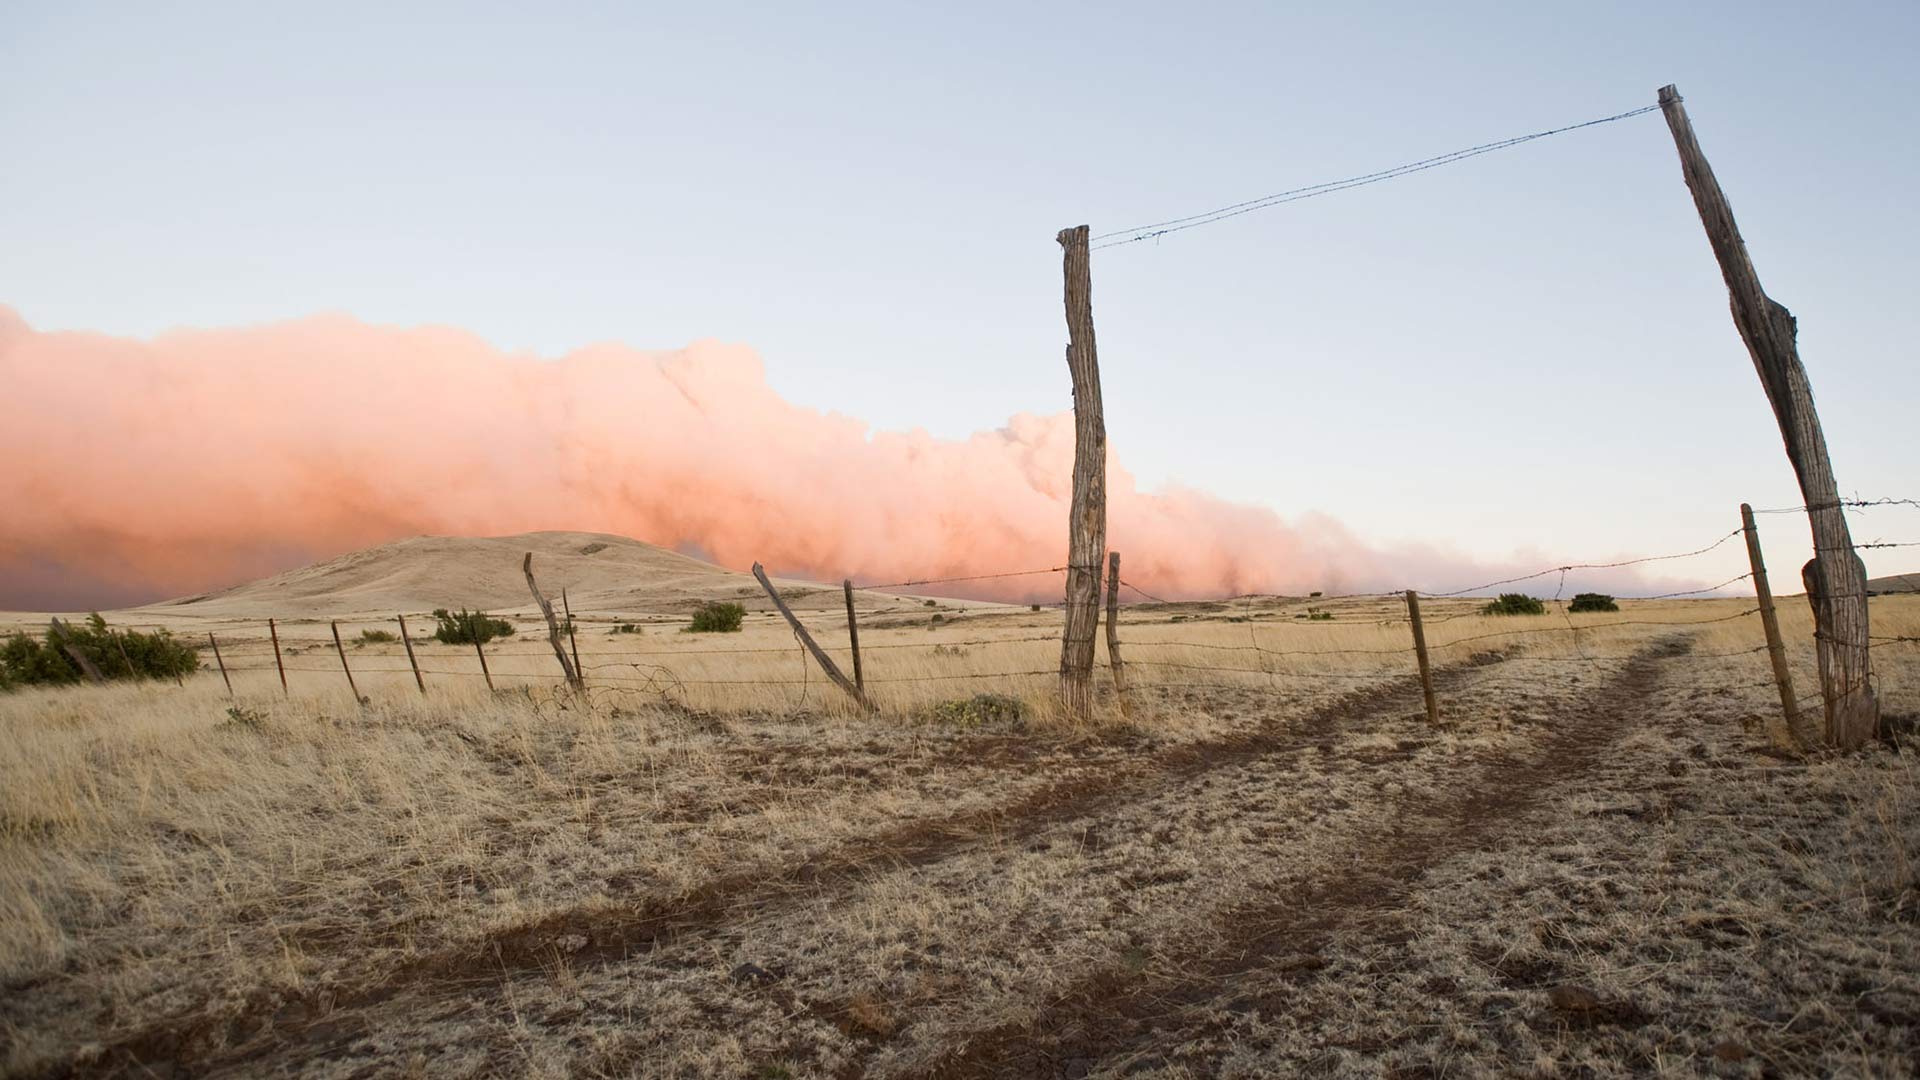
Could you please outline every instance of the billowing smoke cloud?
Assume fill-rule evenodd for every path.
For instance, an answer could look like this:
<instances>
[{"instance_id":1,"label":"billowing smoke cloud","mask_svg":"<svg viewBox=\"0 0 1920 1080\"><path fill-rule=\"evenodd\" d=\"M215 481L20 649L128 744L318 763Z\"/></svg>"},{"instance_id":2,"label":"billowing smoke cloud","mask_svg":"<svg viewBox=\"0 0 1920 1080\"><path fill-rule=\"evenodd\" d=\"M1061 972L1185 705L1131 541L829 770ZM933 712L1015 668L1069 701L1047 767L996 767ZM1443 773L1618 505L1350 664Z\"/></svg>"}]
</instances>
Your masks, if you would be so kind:
<instances>
[{"instance_id":1,"label":"billowing smoke cloud","mask_svg":"<svg viewBox=\"0 0 1920 1080\"><path fill-rule=\"evenodd\" d=\"M0 607L39 610L110 606L208 590L411 534L495 535L546 528L617 532L743 569L757 558L782 575L879 582L997 573L1062 563L1073 450L1072 416L1015 415L1003 428L956 441L920 432L873 432L855 419L793 406L771 391L758 358L744 347L705 341L668 353L597 344L555 360L502 352L469 334L444 328L393 329L331 315L248 329L172 332L147 342L86 333L40 333L0 306L0 376L7 420L0 427ZM1493 570L1426 552L1377 552L1324 516L1293 520L1182 488L1145 494L1116 462L1109 465L1110 545L1126 554L1128 580L1165 597L1392 587L1407 582L1464 584ZM1055 599L1058 576L993 580L950 589L957 595Z\"/></svg>"}]
</instances>

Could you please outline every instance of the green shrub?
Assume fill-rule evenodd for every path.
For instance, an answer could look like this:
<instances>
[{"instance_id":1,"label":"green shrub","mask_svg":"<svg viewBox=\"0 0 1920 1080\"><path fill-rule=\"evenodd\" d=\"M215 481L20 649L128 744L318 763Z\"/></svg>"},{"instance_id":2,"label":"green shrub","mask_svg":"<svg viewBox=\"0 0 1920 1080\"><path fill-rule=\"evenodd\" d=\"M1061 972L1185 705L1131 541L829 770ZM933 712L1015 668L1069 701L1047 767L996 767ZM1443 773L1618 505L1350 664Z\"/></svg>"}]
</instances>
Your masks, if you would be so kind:
<instances>
[{"instance_id":1,"label":"green shrub","mask_svg":"<svg viewBox=\"0 0 1920 1080\"><path fill-rule=\"evenodd\" d=\"M447 644L483 644L497 637L512 637L517 629L509 621L489 617L482 612L470 612L464 608L455 614L443 608L434 610L433 615L437 623L433 637L439 642Z\"/></svg>"},{"instance_id":2,"label":"green shrub","mask_svg":"<svg viewBox=\"0 0 1920 1080\"><path fill-rule=\"evenodd\" d=\"M102 616L95 612L81 625L66 625L62 638L56 639L51 628L39 639L16 632L0 646L0 688L10 689L22 685L67 684L82 681L84 672L60 646L63 641L85 656L108 679L161 678L181 677L199 669L198 651L175 641L169 631L112 630Z\"/></svg>"},{"instance_id":3,"label":"green shrub","mask_svg":"<svg viewBox=\"0 0 1920 1080\"><path fill-rule=\"evenodd\" d=\"M1614 598L1610 595L1594 593L1579 593L1574 596L1568 610L1573 613L1588 612L1614 612L1620 610Z\"/></svg>"},{"instance_id":4,"label":"green shrub","mask_svg":"<svg viewBox=\"0 0 1920 1080\"><path fill-rule=\"evenodd\" d=\"M398 642L398 637L393 632L377 629L364 629L358 636L355 641L356 646L362 647L372 644L388 644Z\"/></svg>"},{"instance_id":5,"label":"green shrub","mask_svg":"<svg viewBox=\"0 0 1920 1080\"><path fill-rule=\"evenodd\" d=\"M1544 604L1536 598L1520 593L1505 593L1482 607L1481 611L1482 615L1539 615L1545 612Z\"/></svg>"},{"instance_id":6,"label":"green shrub","mask_svg":"<svg viewBox=\"0 0 1920 1080\"><path fill-rule=\"evenodd\" d=\"M739 632L746 611L742 605L729 602L708 602L696 610L687 629L692 632Z\"/></svg>"},{"instance_id":7,"label":"green shrub","mask_svg":"<svg viewBox=\"0 0 1920 1080\"><path fill-rule=\"evenodd\" d=\"M638 634L643 632L639 625L629 622L622 622L615 626L610 632L612 634Z\"/></svg>"},{"instance_id":8,"label":"green shrub","mask_svg":"<svg viewBox=\"0 0 1920 1080\"><path fill-rule=\"evenodd\" d=\"M941 702L928 708L924 715L934 722L967 728L973 728L990 725L1024 726L1026 711L1024 704L1016 698L994 694L977 694L971 698Z\"/></svg>"},{"instance_id":9,"label":"green shrub","mask_svg":"<svg viewBox=\"0 0 1920 1080\"><path fill-rule=\"evenodd\" d=\"M1334 618L1334 614L1327 612L1312 612L1308 614L1309 621L1332 621Z\"/></svg>"}]
</instances>

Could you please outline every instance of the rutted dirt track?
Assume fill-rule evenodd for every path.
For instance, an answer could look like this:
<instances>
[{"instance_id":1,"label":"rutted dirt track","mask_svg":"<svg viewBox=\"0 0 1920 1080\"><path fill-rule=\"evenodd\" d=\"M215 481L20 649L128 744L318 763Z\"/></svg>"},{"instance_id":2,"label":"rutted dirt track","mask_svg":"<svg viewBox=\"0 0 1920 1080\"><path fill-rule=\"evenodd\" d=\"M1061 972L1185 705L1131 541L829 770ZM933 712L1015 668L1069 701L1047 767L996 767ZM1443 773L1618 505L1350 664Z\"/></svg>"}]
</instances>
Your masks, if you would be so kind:
<instances>
[{"instance_id":1,"label":"rutted dirt track","mask_svg":"<svg viewBox=\"0 0 1920 1080\"><path fill-rule=\"evenodd\" d=\"M1364 923L1370 915L1402 904L1429 867L1522 823L1524 813L1588 770L1620 734L1632 703L1654 691L1660 658L1684 654L1684 645L1669 642L1649 649L1597 690L1585 694L1548 738L1516 751L1491 754L1440 797L1400 798L1383 807L1378 827L1362 838L1363 861L1341 867L1338 875L1299 882L1262 903L1222 911L1217 921L1228 929L1181 970L1156 978L1100 972L1048 1006L1029 1022L985 1032L937 1069L939 1077L975 1077L1084 1075L1111 1059L1139 1056L1181 1020L1182 1010L1230 995L1237 1009L1282 1008L1285 1003L1242 991L1238 985L1252 973L1315 969L1320 940L1337 929Z\"/></svg>"}]
</instances>

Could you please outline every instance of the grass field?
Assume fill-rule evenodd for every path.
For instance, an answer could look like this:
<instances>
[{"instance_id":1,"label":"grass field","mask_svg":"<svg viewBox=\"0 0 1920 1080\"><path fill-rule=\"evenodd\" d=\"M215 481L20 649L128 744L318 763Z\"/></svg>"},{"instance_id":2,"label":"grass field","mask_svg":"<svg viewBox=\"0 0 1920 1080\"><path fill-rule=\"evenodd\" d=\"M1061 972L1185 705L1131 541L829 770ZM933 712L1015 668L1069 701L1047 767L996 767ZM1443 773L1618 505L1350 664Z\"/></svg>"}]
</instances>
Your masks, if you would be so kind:
<instances>
[{"instance_id":1,"label":"grass field","mask_svg":"<svg viewBox=\"0 0 1920 1080\"><path fill-rule=\"evenodd\" d=\"M785 625L756 613L739 635L679 634L680 620L583 612L577 636L590 691L566 697L543 635L489 645L490 694L470 647L416 646L430 691L420 695L398 644L345 649L367 704L352 701L325 623L282 623L292 693L282 696L263 624L181 620L181 636L219 634L237 694L210 671L173 683L24 691L0 697L0 1057L11 1076L188 1074L671 1076L1687 1074L1913 1074L1920 1037L1920 780L1911 743L1810 760L1780 756L1767 733L1780 708L1746 600L1627 602L1617 614L1485 619L1465 600L1427 606L1446 728L1426 724L1401 609L1384 599L1138 606L1121 615L1133 708L1123 717L1109 692L1094 725L1065 725L1047 698L1057 660L1058 611L902 602L861 613L866 674L881 711L862 716L805 664ZM1894 642L1874 651L1884 709L1899 724L1920 713L1920 648ZM1801 698L1817 694L1804 603L1782 600ZM1875 635L1920 635L1920 597L1876 599ZM823 640L845 642L829 609L807 615Z\"/></svg>"}]
</instances>

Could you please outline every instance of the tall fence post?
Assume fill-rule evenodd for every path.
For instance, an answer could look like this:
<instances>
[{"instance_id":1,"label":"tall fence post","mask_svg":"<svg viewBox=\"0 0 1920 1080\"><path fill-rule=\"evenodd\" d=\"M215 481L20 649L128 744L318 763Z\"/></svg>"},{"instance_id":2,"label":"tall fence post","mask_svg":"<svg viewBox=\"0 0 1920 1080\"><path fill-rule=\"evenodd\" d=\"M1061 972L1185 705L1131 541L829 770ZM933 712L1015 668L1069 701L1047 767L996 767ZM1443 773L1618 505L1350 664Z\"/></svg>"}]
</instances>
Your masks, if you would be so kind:
<instances>
[{"instance_id":1,"label":"tall fence post","mask_svg":"<svg viewBox=\"0 0 1920 1080\"><path fill-rule=\"evenodd\" d=\"M1064 304L1069 334L1067 357L1073 388L1075 424L1075 455L1069 523L1069 554L1066 584L1066 614L1060 670L1062 700L1069 718L1080 721L1091 715L1091 673L1099 617L1101 560L1106 548L1106 510L1105 487L1106 434L1090 293L1089 228L1084 225L1061 230L1055 238L1063 249Z\"/></svg>"},{"instance_id":2,"label":"tall fence post","mask_svg":"<svg viewBox=\"0 0 1920 1080\"><path fill-rule=\"evenodd\" d=\"M282 658L281 649L277 633L277 627L274 619L270 617L269 622L270 637L272 641L276 666L283 689L283 697L290 695L286 673Z\"/></svg>"},{"instance_id":3,"label":"tall fence post","mask_svg":"<svg viewBox=\"0 0 1920 1080\"><path fill-rule=\"evenodd\" d=\"M580 678L561 643L558 621L550 603L541 592L537 585L531 568L532 552L526 552L523 562L523 571L529 588L547 624L549 640L569 688L577 690L583 686Z\"/></svg>"},{"instance_id":4,"label":"tall fence post","mask_svg":"<svg viewBox=\"0 0 1920 1080\"><path fill-rule=\"evenodd\" d=\"M1814 543L1814 557L1802 570L1815 622L1816 647L1825 706L1827 742L1843 750L1858 747L1878 736L1879 710L1871 680L1870 629L1865 567L1854 549L1807 373L1797 354L1797 325L1792 313L1764 293L1727 200L1699 146L1677 89L1669 84L1657 96L1676 145L1687 184L1730 293L1732 313L1772 407L1806 504Z\"/></svg>"},{"instance_id":5,"label":"tall fence post","mask_svg":"<svg viewBox=\"0 0 1920 1080\"><path fill-rule=\"evenodd\" d=\"M752 565L753 574L807 651L811 654L829 679L867 711L873 711L874 707L862 688L850 682L800 622L771 583L759 562Z\"/></svg>"},{"instance_id":6,"label":"tall fence post","mask_svg":"<svg viewBox=\"0 0 1920 1080\"><path fill-rule=\"evenodd\" d=\"M850 579L843 579L843 586L854 674L854 685L864 693L864 681L852 585Z\"/></svg>"},{"instance_id":7,"label":"tall fence post","mask_svg":"<svg viewBox=\"0 0 1920 1080\"><path fill-rule=\"evenodd\" d=\"M233 690L228 672L225 666L215 635L210 631L208 635L210 645L213 651L227 691L233 697Z\"/></svg>"},{"instance_id":8,"label":"tall fence post","mask_svg":"<svg viewBox=\"0 0 1920 1080\"><path fill-rule=\"evenodd\" d=\"M1806 746L1814 741L1803 736L1802 726L1798 721L1797 701L1788 664L1752 509L1749 504L1742 503L1740 507L1742 524L1756 596L1775 682L1780 696L1785 726L1783 744Z\"/></svg>"},{"instance_id":9,"label":"tall fence post","mask_svg":"<svg viewBox=\"0 0 1920 1080\"><path fill-rule=\"evenodd\" d=\"M417 661L405 621L404 614L400 613L397 617L403 642L408 660L420 692L425 696L426 690L421 672L418 666Z\"/></svg>"},{"instance_id":10,"label":"tall fence post","mask_svg":"<svg viewBox=\"0 0 1920 1080\"><path fill-rule=\"evenodd\" d=\"M1118 594L1120 583L1120 552L1109 552L1106 600L1106 645L1108 660L1114 683L1116 696L1123 716L1130 714L1124 666L1121 653L1117 624L1118 606Z\"/></svg>"},{"instance_id":11,"label":"tall fence post","mask_svg":"<svg viewBox=\"0 0 1920 1080\"><path fill-rule=\"evenodd\" d=\"M1417 590L1408 589L1405 594L1427 715L1430 723L1437 726L1441 723L1437 700L1432 680L1430 661L1419 604Z\"/></svg>"},{"instance_id":12,"label":"tall fence post","mask_svg":"<svg viewBox=\"0 0 1920 1080\"><path fill-rule=\"evenodd\" d=\"M336 649L352 693L357 703L366 704L367 700L359 694L341 639L336 620L330 623Z\"/></svg>"}]
</instances>

